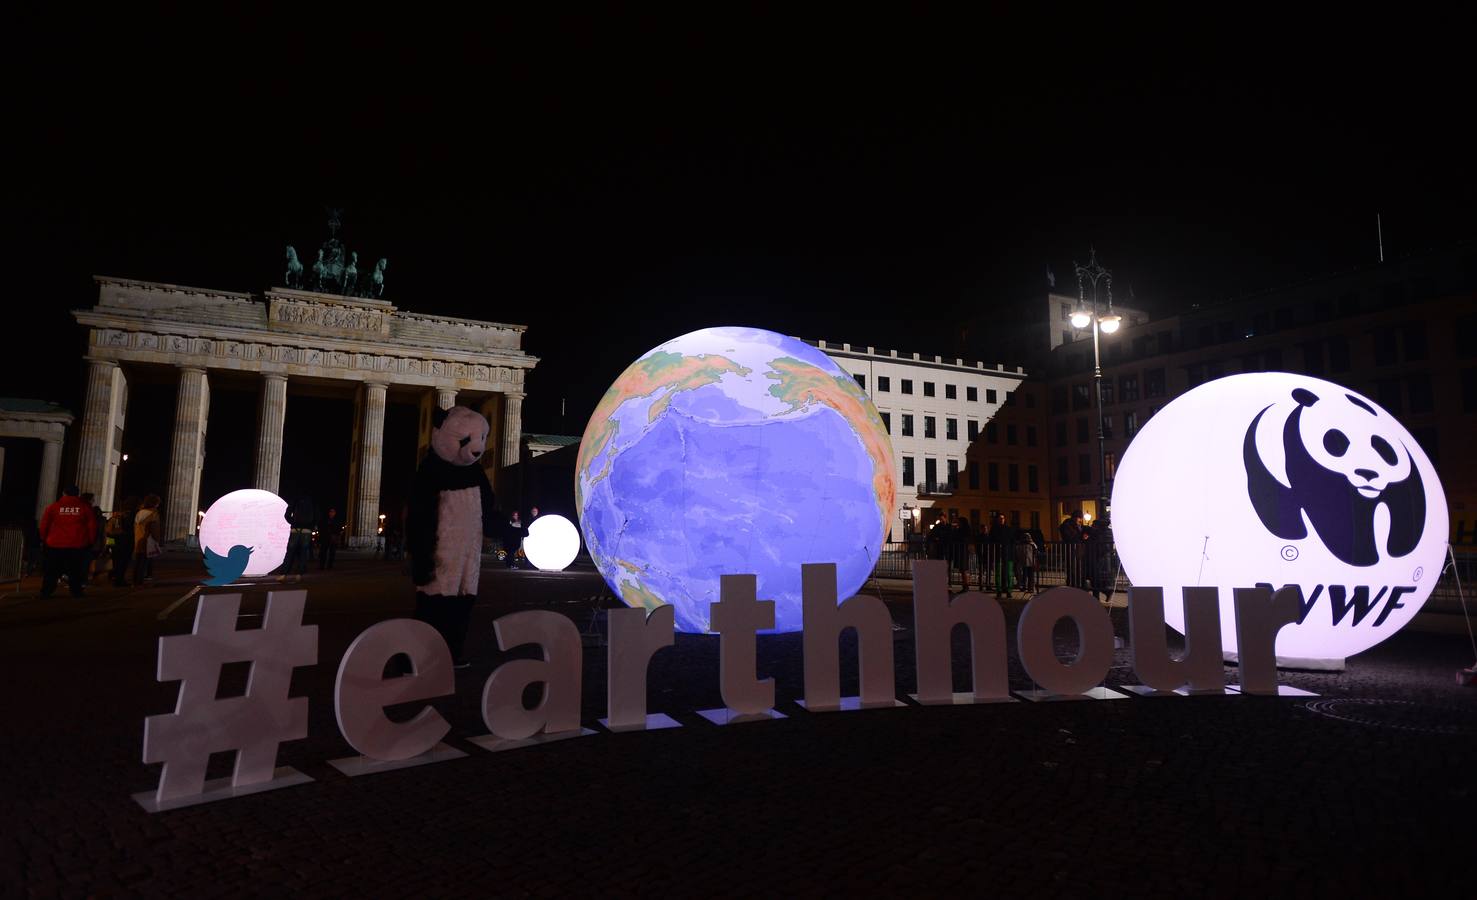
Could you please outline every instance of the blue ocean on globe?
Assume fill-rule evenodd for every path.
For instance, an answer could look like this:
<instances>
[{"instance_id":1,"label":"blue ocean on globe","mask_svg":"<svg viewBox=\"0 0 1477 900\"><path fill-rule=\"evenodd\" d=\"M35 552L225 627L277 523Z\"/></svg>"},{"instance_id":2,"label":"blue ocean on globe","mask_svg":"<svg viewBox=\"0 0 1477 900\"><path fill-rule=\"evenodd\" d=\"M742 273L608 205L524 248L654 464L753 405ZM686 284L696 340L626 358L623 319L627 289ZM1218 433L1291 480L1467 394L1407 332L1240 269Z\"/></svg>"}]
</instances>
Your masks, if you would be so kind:
<instances>
[{"instance_id":1,"label":"blue ocean on globe","mask_svg":"<svg viewBox=\"0 0 1477 900\"><path fill-rule=\"evenodd\" d=\"M575 479L585 542L607 583L630 607L675 606L676 628L685 632L710 631L709 605L719 599L720 575L755 574L759 600L774 600L777 632L797 631L802 627L801 566L805 563L835 563L839 598L850 597L865 583L880 553L894 501L895 479L890 439L873 404L852 377L821 351L795 339L757 328L725 327L700 330L665 342L630 365L606 392L584 432Z\"/></svg>"}]
</instances>

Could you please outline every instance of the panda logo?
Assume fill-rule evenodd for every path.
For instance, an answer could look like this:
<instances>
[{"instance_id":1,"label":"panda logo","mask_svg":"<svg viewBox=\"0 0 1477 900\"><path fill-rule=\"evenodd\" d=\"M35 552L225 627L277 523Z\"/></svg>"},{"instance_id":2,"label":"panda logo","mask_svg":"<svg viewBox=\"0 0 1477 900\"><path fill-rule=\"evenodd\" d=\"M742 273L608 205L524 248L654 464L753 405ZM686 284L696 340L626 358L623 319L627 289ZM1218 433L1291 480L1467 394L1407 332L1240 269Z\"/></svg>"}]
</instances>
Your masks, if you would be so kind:
<instances>
[{"instance_id":1,"label":"panda logo","mask_svg":"<svg viewBox=\"0 0 1477 900\"><path fill-rule=\"evenodd\" d=\"M1296 405L1282 428L1287 473L1285 483L1272 474L1257 452L1256 437L1258 426L1273 404L1262 409L1253 420L1242 443L1249 498L1262 524L1279 539L1294 540L1307 537L1309 524L1329 551L1345 564L1364 567L1375 565L1382 557L1376 531L1376 516L1381 505L1387 510L1389 525L1384 551L1392 558L1410 554L1419 543L1425 525L1426 497L1422 478L1405 442L1409 436L1392 417L1351 393L1339 399L1325 399L1302 387L1290 394Z\"/></svg>"}]
</instances>

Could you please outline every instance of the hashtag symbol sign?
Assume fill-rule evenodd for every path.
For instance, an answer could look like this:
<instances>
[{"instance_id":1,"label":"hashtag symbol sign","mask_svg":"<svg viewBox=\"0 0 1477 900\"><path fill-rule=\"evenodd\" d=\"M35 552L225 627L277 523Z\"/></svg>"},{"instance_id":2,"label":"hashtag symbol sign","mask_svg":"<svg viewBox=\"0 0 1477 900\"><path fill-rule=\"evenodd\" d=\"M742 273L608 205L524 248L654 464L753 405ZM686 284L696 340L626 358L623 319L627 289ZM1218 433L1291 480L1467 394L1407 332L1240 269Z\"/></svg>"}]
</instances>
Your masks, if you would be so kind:
<instances>
[{"instance_id":1,"label":"hashtag symbol sign","mask_svg":"<svg viewBox=\"0 0 1477 900\"><path fill-rule=\"evenodd\" d=\"M317 626L301 625L306 591L271 593L260 629L237 629L240 594L201 595L192 634L160 638L157 680L181 682L175 712L145 719L143 762L165 764L154 800L161 807L169 801L203 793L209 754L235 750L236 756L231 788L239 788L273 780L278 744L307 736L308 699L287 697L293 668L317 663ZM252 663L244 696L216 698L222 666L238 662Z\"/></svg>"}]
</instances>

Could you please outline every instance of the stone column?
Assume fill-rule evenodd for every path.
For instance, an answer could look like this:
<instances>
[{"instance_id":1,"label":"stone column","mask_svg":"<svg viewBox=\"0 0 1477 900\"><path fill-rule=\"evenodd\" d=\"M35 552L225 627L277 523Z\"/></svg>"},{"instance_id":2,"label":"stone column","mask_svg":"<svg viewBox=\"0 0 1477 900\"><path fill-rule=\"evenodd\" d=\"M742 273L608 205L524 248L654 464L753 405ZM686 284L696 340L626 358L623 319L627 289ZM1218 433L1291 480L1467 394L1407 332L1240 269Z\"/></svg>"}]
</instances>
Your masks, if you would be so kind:
<instances>
[{"instance_id":1,"label":"stone column","mask_svg":"<svg viewBox=\"0 0 1477 900\"><path fill-rule=\"evenodd\" d=\"M521 437L521 403L526 394L521 392L508 392L503 395L503 417L501 466L508 466L518 462Z\"/></svg>"},{"instance_id":2,"label":"stone column","mask_svg":"<svg viewBox=\"0 0 1477 900\"><path fill-rule=\"evenodd\" d=\"M84 413L79 441L76 481L82 491L95 493L95 501L105 508L111 507L112 467L114 446L114 432L117 422L117 399L115 385L121 374L117 363L110 360L90 359Z\"/></svg>"},{"instance_id":3,"label":"stone column","mask_svg":"<svg viewBox=\"0 0 1477 900\"><path fill-rule=\"evenodd\" d=\"M62 449L62 441L58 439L45 439L36 501L36 518L38 523L47 506L59 498L58 484Z\"/></svg>"},{"instance_id":4,"label":"stone column","mask_svg":"<svg viewBox=\"0 0 1477 900\"><path fill-rule=\"evenodd\" d=\"M456 389L447 389L437 388L437 404L440 409L449 409L455 405L457 393Z\"/></svg>"},{"instance_id":5,"label":"stone column","mask_svg":"<svg viewBox=\"0 0 1477 900\"><path fill-rule=\"evenodd\" d=\"M355 548L375 548L377 540L383 436L386 396L386 384L366 383L363 389L363 416L360 431L361 438L358 450L357 480L353 518L353 529L348 546Z\"/></svg>"},{"instance_id":6,"label":"stone column","mask_svg":"<svg viewBox=\"0 0 1477 900\"><path fill-rule=\"evenodd\" d=\"M180 373L170 470L162 533L166 542L187 539L195 533L198 525L197 511L209 400L208 382L205 369L182 366Z\"/></svg>"},{"instance_id":7,"label":"stone column","mask_svg":"<svg viewBox=\"0 0 1477 900\"><path fill-rule=\"evenodd\" d=\"M279 374L263 373L263 387L260 410L255 463L254 488L278 493L283 449L283 434L285 419L287 377Z\"/></svg>"}]
</instances>

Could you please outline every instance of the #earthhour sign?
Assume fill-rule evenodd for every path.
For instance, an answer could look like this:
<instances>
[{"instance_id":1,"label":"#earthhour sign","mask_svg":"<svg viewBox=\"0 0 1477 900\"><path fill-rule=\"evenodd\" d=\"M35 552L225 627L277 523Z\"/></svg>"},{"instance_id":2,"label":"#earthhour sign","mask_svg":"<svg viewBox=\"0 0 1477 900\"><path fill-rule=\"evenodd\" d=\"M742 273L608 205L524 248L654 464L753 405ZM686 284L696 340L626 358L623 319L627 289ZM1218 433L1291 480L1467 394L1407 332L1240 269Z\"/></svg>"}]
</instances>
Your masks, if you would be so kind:
<instances>
[{"instance_id":1,"label":"#earthhour sign","mask_svg":"<svg viewBox=\"0 0 1477 900\"><path fill-rule=\"evenodd\" d=\"M876 445L872 408L850 380L777 335L752 329L708 329L651 351L623 374L587 429L579 469L587 542L608 582L631 608L610 610L605 727L611 731L681 727L668 716L647 714L647 665L679 629L712 633L719 642L718 685L723 707L696 713L716 725L777 719L775 684L756 670L759 634L802 630L805 710L812 713L898 706L892 616L881 598L854 594L856 558L871 566L892 499L891 450ZM1330 382L1268 372L1221 379L1184 394L1153 417L1131 445L1116 476L1114 534L1128 575L1133 692L1162 698L1198 694L1278 694L1278 659L1343 659L1387 637L1415 615L1439 574L1447 510L1434 469L1408 431L1369 399ZM134 797L152 812L312 781L276 760L279 743L307 736L309 699L288 696L293 668L318 664L318 628L301 624L306 591L272 593L259 628L237 628L240 594L201 595L192 633L160 638L158 680L182 682L176 709L145 721L144 763L164 763L157 789ZM998 602L976 591L950 596L944 563L919 560L914 569L915 700L922 705L1125 697L1101 686L1114 660L1114 629L1102 604L1077 588L1052 587L1027 602L1016 625L1016 651L1036 690L1013 693L1008 684L1006 619ZM442 741L451 727L432 706L390 719L384 708L446 696L455 690L450 652L436 631L418 620L378 622L353 641L339 662L333 700L340 734L355 754L329 762L350 777L465 756ZM468 741L491 753L596 733L580 724L583 638L568 616L530 609L497 618L492 627L499 650L537 644L541 655L502 663L481 688L485 733ZM824 529L855 536L855 544L834 550L797 531L783 543L754 538L777 515L808 523L765 479L788 484L797 459L846 503L829 509ZM859 696L841 697L838 637L845 628L857 631ZM547 516L549 558L539 566L558 569L580 543L571 524ZM260 544L281 560L276 544L242 526L205 542L219 554ZM216 686L223 665L245 661L254 667L245 695L218 699ZM966 626L971 691L954 693L952 630ZM678 504L659 473L674 464L709 488ZM1064 619L1078 632L1078 653L1069 661L1056 656L1052 633ZM209 754L235 751L234 776L206 781ZM675 460L650 430L682 428ZM1165 624L1187 634L1186 651L1176 656L1167 646ZM726 465L739 503L726 507L717 469ZM1224 684L1223 652L1238 657L1238 685ZM409 659L409 674L385 678L386 667L397 655ZM643 439L655 440L650 465L636 467ZM788 427L755 437L767 414ZM636 529L617 526L648 514L647 502L661 511ZM541 684L537 707L524 706L526 688ZM608 507L624 518L600 525ZM727 426L749 434L706 435Z\"/></svg>"}]
</instances>

